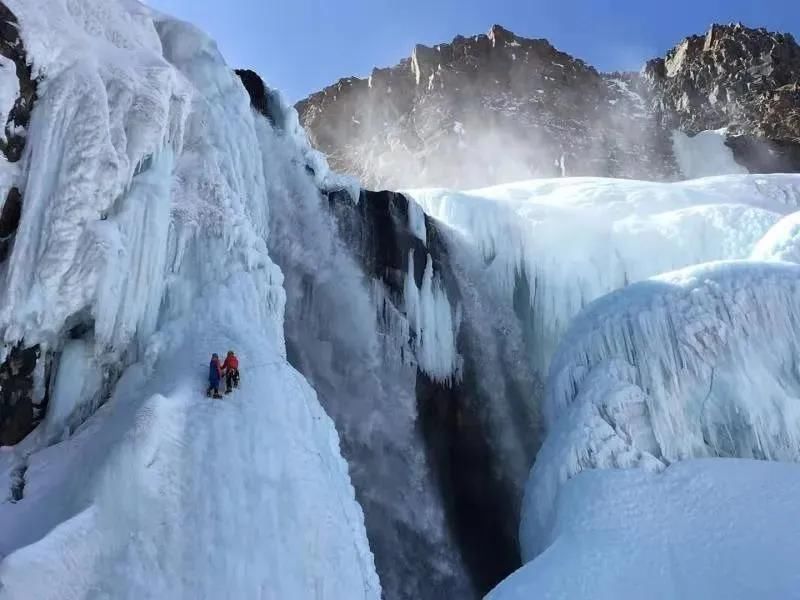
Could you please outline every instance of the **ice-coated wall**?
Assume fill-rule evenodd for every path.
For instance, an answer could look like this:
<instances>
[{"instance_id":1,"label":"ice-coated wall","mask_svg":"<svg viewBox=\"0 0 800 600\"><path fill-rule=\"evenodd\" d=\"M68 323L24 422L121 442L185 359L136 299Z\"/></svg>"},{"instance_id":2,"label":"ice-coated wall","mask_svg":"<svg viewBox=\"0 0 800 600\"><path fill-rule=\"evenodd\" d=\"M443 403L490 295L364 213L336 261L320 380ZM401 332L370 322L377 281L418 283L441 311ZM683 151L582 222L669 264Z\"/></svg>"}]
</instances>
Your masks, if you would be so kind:
<instances>
[{"instance_id":1,"label":"ice-coated wall","mask_svg":"<svg viewBox=\"0 0 800 600\"><path fill-rule=\"evenodd\" d=\"M52 359L51 409L42 425L17 446L0 451L0 494L9 500L0 505L0 598L116 597L380 598L381 590L337 432L307 382L285 360L283 275L268 253L270 209L309 178L304 161L310 156L324 178L324 158L314 155L301 135L280 133L252 110L247 92L209 39L195 28L127 0L9 1L38 81L38 95L28 131L25 154L12 183L21 189L22 215L6 260L0 267L0 335L7 349L24 340ZM244 375L241 389L221 403L204 398L209 355L233 348L239 353ZM275 161L296 165L291 169L272 171ZM42 367L37 376L44 387L47 371Z\"/></svg>"}]
</instances>

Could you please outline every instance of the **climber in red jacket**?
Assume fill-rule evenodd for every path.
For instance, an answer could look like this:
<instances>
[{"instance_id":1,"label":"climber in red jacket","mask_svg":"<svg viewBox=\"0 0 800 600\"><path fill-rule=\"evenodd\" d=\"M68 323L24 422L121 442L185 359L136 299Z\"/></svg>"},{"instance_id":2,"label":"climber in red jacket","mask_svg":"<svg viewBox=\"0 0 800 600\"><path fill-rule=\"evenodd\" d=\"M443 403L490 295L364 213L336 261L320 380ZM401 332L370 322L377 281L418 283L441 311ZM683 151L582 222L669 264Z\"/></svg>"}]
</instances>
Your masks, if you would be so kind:
<instances>
[{"instance_id":1,"label":"climber in red jacket","mask_svg":"<svg viewBox=\"0 0 800 600\"><path fill-rule=\"evenodd\" d=\"M226 359L221 367L225 377L226 389L225 393L227 394L232 392L233 388L238 388L240 379L239 370L239 362L234 352L232 350L227 353Z\"/></svg>"}]
</instances>

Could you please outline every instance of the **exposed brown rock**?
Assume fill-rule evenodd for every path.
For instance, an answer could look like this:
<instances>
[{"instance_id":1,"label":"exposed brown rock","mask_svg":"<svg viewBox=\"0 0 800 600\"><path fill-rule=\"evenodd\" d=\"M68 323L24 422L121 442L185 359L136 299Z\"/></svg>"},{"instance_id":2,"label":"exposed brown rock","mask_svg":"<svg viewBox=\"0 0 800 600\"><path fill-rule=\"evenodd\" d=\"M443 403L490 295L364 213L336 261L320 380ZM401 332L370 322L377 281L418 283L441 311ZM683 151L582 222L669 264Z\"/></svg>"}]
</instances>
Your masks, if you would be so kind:
<instances>
[{"instance_id":1,"label":"exposed brown rock","mask_svg":"<svg viewBox=\"0 0 800 600\"><path fill-rule=\"evenodd\" d=\"M686 38L664 57L649 61L640 73L601 74L582 61L560 51L545 40L526 39L496 25L485 35L455 38L451 43L428 47L417 44L410 57L389 69L375 69L369 79L346 78L298 103L297 109L313 143L329 156L332 167L359 176L367 186L393 188L400 186L437 185L469 187L539 176L596 175L668 180L679 177L671 148L671 130L678 129L691 133L728 126L732 136L752 136L755 145L784 148L777 161L751 160L751 153L739 154L736 159L757 172L784 170L791 145L800 144L800 123L797 81L800 77L800 50L791 36L746 28L740 25L713 25L706 35ZM744 145L734 143L735 153Z\"/></svg>"},{"instance_id":2,"label":"exposed brown rock","mask_svg":"<svg viewBox=\"0 0 800 600\"><path fill-rule=\"evenodd\" d=\"M35 428L42 416L46 397L37 397L34 388L33 373L40 358L39 347L26 347L21 343L10 350L4 362L0 362L0 445L12 445L20 441ZM0 54L14 61L19 87L19 95L4 125L6 134L0 137L0 151L9 162L18 162L22 156L25 145L25 132L36 97L36 85L18 29L16 16L0 1ZM21 217L23 201L20 191L17 187L11 187L0 205L0 264L5 260L12 247L14 235Z\"/></svg>"}]
</instances>

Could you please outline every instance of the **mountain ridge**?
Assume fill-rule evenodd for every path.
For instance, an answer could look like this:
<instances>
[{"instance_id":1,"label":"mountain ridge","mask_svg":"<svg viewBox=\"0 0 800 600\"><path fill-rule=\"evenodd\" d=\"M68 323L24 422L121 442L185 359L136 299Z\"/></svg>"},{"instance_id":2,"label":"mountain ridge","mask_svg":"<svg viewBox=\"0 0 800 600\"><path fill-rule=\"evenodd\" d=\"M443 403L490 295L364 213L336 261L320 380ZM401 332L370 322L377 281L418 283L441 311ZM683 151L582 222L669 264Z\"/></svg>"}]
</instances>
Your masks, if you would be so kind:
<instances>
[{"instance_id":1,"label":"mountain ridge","mask_svg":"<svg viewBox=\"0 0 800 600\"><path fill-rule=\"evenodd\" d=\"M800 74L800 49L791 34L778 34L737 24L713 25L704 36L688 36L663 57L647 61L639 72L602 72L583 60L561 51L547 40L522 37L501 26L493 25L486 35L456 36L451 42L430 46L418 45L394 67L374 69L368 78L346 77L297 103L296 108L314 146L329 155L334 168L354 174L373 187L429 186L470 187L524 178L570 174L665 180L681 178L672 150L672 132L676 129L691 135L707 129L731 128L726 139L739 163L758 173L800 169L800 95L786 86Z\"/></svg>"}]
</instances>

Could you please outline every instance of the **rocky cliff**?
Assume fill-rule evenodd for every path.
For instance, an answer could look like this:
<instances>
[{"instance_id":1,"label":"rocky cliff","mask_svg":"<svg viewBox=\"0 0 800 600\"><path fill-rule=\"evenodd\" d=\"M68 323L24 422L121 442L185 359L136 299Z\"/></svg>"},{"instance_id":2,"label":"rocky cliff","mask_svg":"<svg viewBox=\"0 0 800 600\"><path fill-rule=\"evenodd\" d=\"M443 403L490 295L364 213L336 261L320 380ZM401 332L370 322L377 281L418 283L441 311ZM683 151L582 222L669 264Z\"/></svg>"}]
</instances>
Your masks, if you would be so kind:
<instances>
[{"instance_id":1,"label":"rocky cliff","mask_svg":"<svg viewBox=\"0 0 800 600\"><path fill-rule=\"evenodd\" d=\"M712 26L707 35L687 38L663 59L650 60L640 73L605 74L553 47L548 41L522 38L497 25L485 35L455 38L451 43L430 47L419 46L395 67L374 70L369 79L346 78L298 103L297 110L315 145L329 155L333 167L356 175L373 187L438 185L468 187L531 177L562 175L597 175L665 180L680 177L670 142L675 128L690 133L729 126L728 142L740 163L754 171L783 171L800 169L798 125L800 49L791 36L734 26Z\"/></svg>"},{"instance_id":2,"label":"rocky cliff","mask_svg":"<svg viewBox=\"0 0 800 600\"><path fill-rule=\"evenodd\" d=\"M36 96L36 83L33 78L23 43L19 35L16 16L0 1L0 77L12 83L7 87L17 92L14 97L3 98L0 108L0 179L13 181L5 198L0 198L0 269L7 258L20 220L23 199L17 184L17 164L21 159L25 145L26 131ZM33 376L40 354L38 347L25 347L24 340L11 346L0 344L0 446L18 443L38 423L46 406L46 396L43 388L35 389Z\"/></svg>"}]
</instances>

